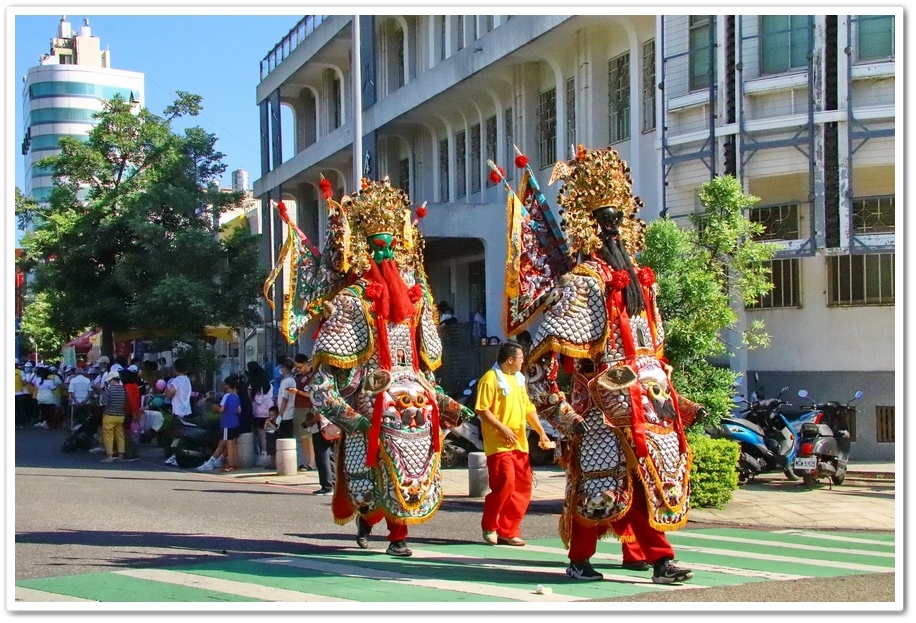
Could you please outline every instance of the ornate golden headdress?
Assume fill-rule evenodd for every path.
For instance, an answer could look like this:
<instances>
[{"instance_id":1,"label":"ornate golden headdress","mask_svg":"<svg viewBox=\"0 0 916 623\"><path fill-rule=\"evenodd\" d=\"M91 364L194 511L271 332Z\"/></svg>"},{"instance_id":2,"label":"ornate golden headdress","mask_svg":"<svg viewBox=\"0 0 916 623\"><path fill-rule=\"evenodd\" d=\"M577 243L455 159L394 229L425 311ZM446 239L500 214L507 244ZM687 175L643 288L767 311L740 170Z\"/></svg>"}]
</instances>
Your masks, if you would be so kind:
<instances>
[{"instance_id":1,"label":"ornate golden headdress","mask_svg":"<svg viewBox=\"0 0 916 623\"><path fill-rule=\"evenodd\" d=\"M364 272L368 268L370 253L365 238L377 234L391 234L396 241L395 248L395 255L398 260L407 260L414 250L414 227L411 221L410 200L406 192L391 185L389 180L386 176L381 182L365 178L361 179L361 189L352 196L343 196L340 205L352 228L351 243L351 257L359 272Z\"/></svg>"},{"instance_id":2,"label":"ornate golden headdress","mask_svg":"<svg viewBox=\"0 0 916 623\"><path fill-rule=\"evenodd\" d=\"M561 179L565 182L558 194L557 202L561 209L562 218L561 225L567 236L571 253L581 252L587 255L602 246L597 225L590 212L603 207L612 207L623 211L623 219L620 225L620 236L628 252L633 255L643 248L646 223L635 216L643 202L632 194L632 182L628 165L614 149L587 150L579 144L576 157L567 162L558 162L553 170L549 184Z\"/></svg>"}]
</instances>

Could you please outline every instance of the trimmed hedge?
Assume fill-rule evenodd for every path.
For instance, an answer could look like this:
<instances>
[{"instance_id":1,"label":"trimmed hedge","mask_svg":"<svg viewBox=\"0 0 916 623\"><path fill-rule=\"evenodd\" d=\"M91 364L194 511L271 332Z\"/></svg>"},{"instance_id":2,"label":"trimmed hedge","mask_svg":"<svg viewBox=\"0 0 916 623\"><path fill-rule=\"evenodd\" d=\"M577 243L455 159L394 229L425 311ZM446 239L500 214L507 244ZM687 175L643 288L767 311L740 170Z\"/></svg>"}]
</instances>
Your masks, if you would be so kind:
<instances>
[{"instance_id":1,"label":"trimmed hedge","mask_svg":"<svg viewBox=\"0 0 916 623\"><path fill-rule=\"evenodd\" d=\"M730 500L734 491L738 486L738 473L736 468L739 456L739 446L736 442L725 439L712 439L699 433L687 433L688 442L693 452L693 465L691 473L691 506L697 508L713 508L722 509Z\"/></svg>"}]
</instances>

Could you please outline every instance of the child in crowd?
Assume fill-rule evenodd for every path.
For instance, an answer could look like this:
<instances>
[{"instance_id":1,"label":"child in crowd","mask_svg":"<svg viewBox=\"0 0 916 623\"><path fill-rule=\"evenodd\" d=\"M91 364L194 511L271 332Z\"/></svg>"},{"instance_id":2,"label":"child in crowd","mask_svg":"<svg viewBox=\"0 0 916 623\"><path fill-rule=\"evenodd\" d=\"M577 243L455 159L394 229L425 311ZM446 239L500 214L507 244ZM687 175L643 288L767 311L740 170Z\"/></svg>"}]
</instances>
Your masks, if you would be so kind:
<instances>
[{"instance_id":1,"label":"child in crowd","mask_svg":"<svg viewBox=\"0 0 916 623\"><path fill-rule=\"evenodd\" d=\"M238 379L232 375L224 380L224 394L220 403L215 409L220 415L220 426L222 430L222 437L212 456L203 464L196 469L200 471L209 471L215 469L219 458L226 454L225 465L219 470L224 473L237 470L237 442L240 432L240 402L238 394Z\"/></svg>"},{"instance_id":2,"label":"child in crowd","mask_svg":"<svg viewBox=\"0 0 916 623\"><path fill-rule=\"evenodd\" d=\"M277 433L279 429L280 417L280 413L277 406L271 406L268 411L269 417L265 423L264 428L266 435L266 451L268 458L268 462L263 466L271 469L276 469L276 457Z\"/></svg>"}]
</instances>

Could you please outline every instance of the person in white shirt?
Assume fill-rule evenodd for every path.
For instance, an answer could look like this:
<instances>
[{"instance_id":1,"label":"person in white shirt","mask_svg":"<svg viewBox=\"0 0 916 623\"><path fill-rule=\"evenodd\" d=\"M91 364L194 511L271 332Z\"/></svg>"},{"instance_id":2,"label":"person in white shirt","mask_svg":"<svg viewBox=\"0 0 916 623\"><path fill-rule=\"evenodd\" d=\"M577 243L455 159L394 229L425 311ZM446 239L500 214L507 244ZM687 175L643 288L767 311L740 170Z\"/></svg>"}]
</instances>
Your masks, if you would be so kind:
<instances>
[{"instance_id":1,"label":"person in white shirt","mask_svg":"<svg viewBox=\"0 0 916 623\"><path fill-rule=\"evenodd\" d=\"M283 439L294 438L294 394L289 392L296 389L296 383L293 373L295 369L295 365L293 361L287 358L281 361L279 365L282 377L279 388L278 399L278 406L280 414L279 428L277 432L277 439Z\"/></svg>"},{"instance_id":2,"label":"person in white shirt","mask_svg":"<svg viewBox=\"0 0 916 623\"><path fill-rule=\"evenodd\" d=\"M81 422L90 416L89 407L89 399L92 394L92 384L90 380L86 375L83 369L78 367L75 372L74 376L70 379L68 386L68 392L71 408L71 418L74 423Z\"/></svg>"},{"instance_id":3,"label":"person in white shirt","mask_svg":"<svg viewBox=\"0 0 916 623\"><path fill-rule=\"evenodd\" d=\"M171 401L171 410L173 415L184 418L192 414L191 397L192 390L190 381L185 372L183 359L178 358L173 363L172 370L174 375L168 382L164 394L165 398Z\"/></svg>"},{"instance_id":4,"label":"person in white shirt","mask_svg":"<svg viewBox=\"0 0 916 623\"><path fill-rule=\"evenodd\" d=\"M49 429L57 407L57 397L54 392L60 384L60 380L58 376L49 369L44 369L40 368L37 377L33 382L37 389L36 399L38 403L39 420L34 427Z\"/></svg>"}]
</instances>

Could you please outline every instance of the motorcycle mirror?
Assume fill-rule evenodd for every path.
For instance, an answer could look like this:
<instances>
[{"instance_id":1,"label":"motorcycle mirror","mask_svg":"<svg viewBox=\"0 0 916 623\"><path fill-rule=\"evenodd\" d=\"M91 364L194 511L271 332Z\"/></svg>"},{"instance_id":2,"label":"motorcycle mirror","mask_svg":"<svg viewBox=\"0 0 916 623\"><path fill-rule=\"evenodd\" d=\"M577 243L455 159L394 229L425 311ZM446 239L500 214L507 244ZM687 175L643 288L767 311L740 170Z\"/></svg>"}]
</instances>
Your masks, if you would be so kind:
<instances>
[{"instance_id":1,"label":"motorcycle mirror","mask_svg":"<svg viewBox=\"0 0 916 623\"><path fill-rule=\"evenodd\" d=\"M855 394L854 398L857 399L861 398L863 396L863 392L861 390L857 390Z\"/></svg>"},{"instance_id":2,"label":"motorcycle mirror","mask_svg":"<svg viewBox=\"0 0 916 623\"><path fill-rule=\"evenodd\" d=\"M744 379L743 375L739 374L735 379L733 383L733 387L736 387L742 385L744 381Z\"/></svg>"},{"instance_id":3,"label":"motorcycle mirror","mask_svg":"<svg viewBox=\"0 0 916 623\"><path fill-rule=\"evenodd\" d=\"M804 389L802 389L798 391L798 396L802 398L806 398L808 395L808 391Z\"/></svg>"},{"instance_id":4,"label":"motorcycle mirror","mask_svg":"<svg viewBox=\"0 0 916 623\"><path fill-rule=\"evenodd\" d=\"M743 396L734 396L732 402L735 404L741 404L745 402L745 400Z\"/></svg>"}]
</instances>

